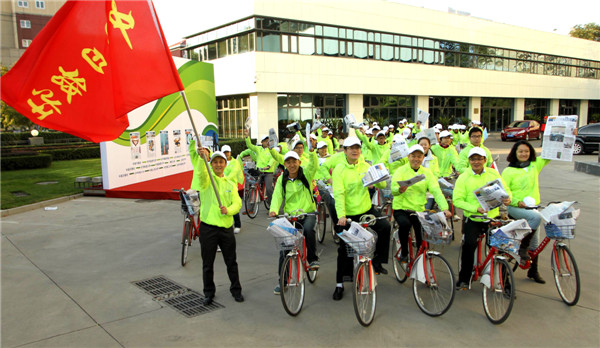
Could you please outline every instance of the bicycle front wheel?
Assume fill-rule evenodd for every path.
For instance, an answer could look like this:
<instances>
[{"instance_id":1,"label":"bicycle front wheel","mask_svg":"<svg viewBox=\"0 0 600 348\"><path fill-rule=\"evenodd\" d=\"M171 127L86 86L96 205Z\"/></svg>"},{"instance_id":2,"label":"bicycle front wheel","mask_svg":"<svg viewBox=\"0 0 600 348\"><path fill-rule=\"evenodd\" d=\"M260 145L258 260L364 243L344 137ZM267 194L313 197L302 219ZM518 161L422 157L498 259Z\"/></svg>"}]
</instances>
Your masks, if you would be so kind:
<instances>
[{"instance_id":1,"label":"bicycle front wheel","mask_svg":"<svg viewBox=\"0 0 600 348\"><path fill-rule=\"evenodd\" d=\"M302 308L305 294L305 288L304 279L301 274L304 270L298 257L295 255L293 256L286 256L283 265L280 276L280 294L282 303L285 310L289 315L294 316L298 315Z\"/></svg>"},{"instance_id":2,"label":"bicycle front wheel","mask_svg":"<svg viewBox=\"0 0 600 348\"><path fill-rule=\"evenodd\" d=\"M396 278L398 282L403 283L405 282L408 276L408 263L400 263L400 259L402 248L397 234L397 230L393 235L392 252L393 263L394 273Z\"/></svg>"},{"instance_id":3,"label":"bicycle front wheel","mask_svg":"<svg viewBox=\"0 0 600 348\"><path fill-rule=\"evenodd\" d=\"M515 296L515 290L513 273L508 263L502 259L493 259L492 275L490 273L490 287L483 285L483 292L482 296L485 313L489 320L495 324L501 324L507 319L511 312Z\"/></svg>"},{"instance_id":4,"label":"bicycle front wheel","mask_svg":"<svg viewBox=\"0 0 600 348\"><path fill-rule=\"evenodd\" d=\"M450 307L453 301L455 292L455 284L453 272L447 260L440 255L431 255L425 254L423 264L417 266L422 268L426 279L424 283L417 279L413 279L413 292L415 300L420 309L426 314L432 316L439 316L445 313Z\"/></svg>"},{"instance_id":5,"label":"bicycle front wheel","mask_svg":"<svg viewBox=\"0 0 600 348\"><path fill-rule=\"evenodd\" d=\"M181 266L185 266L187 262L188 250L189 246L191 246L192 241L193 237L192 233L193 233L192 223L186 218L184 222L182 240Z\"/></svg>"},{"instance_id":6,"label":"bicycle front wheel","mask_svg":"<svg viewBox=\"0 0 600 348\"><path fill-rule=\"evenodd\" d=\"M322 202L317 205L316 230L315 229L317 240L320 243L322 243L325 235L327 218L326 209L325 205Z\"/></svg>"},{"instance_id":7,"label":"bicycle front wheel","mask_svg":"<svg viewBox=\"0 0 600 348\"><path fill-rule=\"evenodd\" d=\"M316 280L318 272L318 270L310 270L310 269L306 271L306 273L307 277L310 283L314 283Z\"/></svg>"},{"instance_id":8,"label":"bicycle front wheel","mask_svg":"<svg viewBox=\"0 0 600 348\"><path fill-rule=\"evenodd\" d=\"M359 262L355 269L353 287L353 298L355 314L360 324L365 327L370 325L374 317L376 306L376 288L373 286L375 274L371 262Z\"/></svg>"},{"instance_id":9,"label":"bicycle front wheel","mask_svg":"<svg viewBox=\"0 0 600 348\"><path fill-rule=\"evenodd\" d=\"M580 279L577 265L570 249L565 245L555 245L553 252L552 268L554 273L554 279L560 296L567 305L572 306L577 303L580 295Z\"/></svg>"},{"instance_id":10,"label":"bicycle front wheel","mask_svg":"<svg viewBox=\"0 0 600 348\"><path fill-rule=\"evenodd\" d=\"M245 198L245 208L247 215L251 218L255 218L257 215L259 210L258 195L258 190L256 186L252 186L246 193Z\"/></svg>"}]
</instances>

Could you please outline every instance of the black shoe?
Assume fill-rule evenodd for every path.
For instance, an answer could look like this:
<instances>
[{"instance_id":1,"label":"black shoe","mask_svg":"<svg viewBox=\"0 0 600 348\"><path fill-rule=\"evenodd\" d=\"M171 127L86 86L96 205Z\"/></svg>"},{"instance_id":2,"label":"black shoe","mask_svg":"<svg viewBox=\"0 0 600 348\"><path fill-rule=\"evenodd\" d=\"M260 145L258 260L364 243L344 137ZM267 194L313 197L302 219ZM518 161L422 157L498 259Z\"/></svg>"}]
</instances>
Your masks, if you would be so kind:
<instances>
[{"instance_id":1,"label":"black shoe","mask_svg":"<svg viewBox=\"0 0 600 348\"><path fill-rule=\"evenodd\" d=\"M343 296L344 288L342 287L336 287L334 292L333 295L333 300L337 301L341 300Z\"/></svg>"},{"instance_id":2,"label":"black shoe","mask_svg":"<svg viewBox=\"0 0 600 348\"><path fill-rule=\"evenodd\" d=\"M240 293L241 294L233 295L235 301L238 302L244 302L244 298L242 294Z\"/></svg>"},{"instance_id":3,"label":"black shoe","mask_svg":"<svg viewBox=\"0 0 600 348\"><path fill-rule=\"evenodd\" d=\"M211 305L213 302L214 296L206 296L203 301L203 305L206 306Z\"/></svg>"},{"instance_id":4,"label":"black shoe","mask_svg":"<svg viewBox=\"0 0 600 348\"><path fill-rule=\"evenodd\" d=\"M384 275L388 274L388 271L380 264L373 264L374 270L376 274L384 274Z\"/></svg>"}]
</instances>

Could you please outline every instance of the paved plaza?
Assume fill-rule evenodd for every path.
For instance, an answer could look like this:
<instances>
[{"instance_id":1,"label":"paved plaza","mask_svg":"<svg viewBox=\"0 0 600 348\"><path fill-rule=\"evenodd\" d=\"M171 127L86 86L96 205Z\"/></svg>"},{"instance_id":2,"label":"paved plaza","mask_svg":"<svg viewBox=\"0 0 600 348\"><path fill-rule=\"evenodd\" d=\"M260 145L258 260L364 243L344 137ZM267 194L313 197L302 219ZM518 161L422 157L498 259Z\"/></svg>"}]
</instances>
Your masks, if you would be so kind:
<instances>
[{"instance_id":1,"label":"paved plaza","mask_svg":"<svg viewBox=\"0 0 600 348\"><path fill-rule=\"evenodd\" d=\"M256 219L242 218L242 232L236 236L239 267L245 302L237 304L229 293L229 282L221 255L215 261L216 302L222 306L204 314L187 317L138 288L133 282L161 276L195 291L202 292L200 245L196 241L190 250L189 263L183 268L180 263L182 218L179 201L156 201L83 197L54 204L57 210L44 210L43 206L24 212L3 217L1 223L1 347L278 347L287 346L306 347L491 346L598 347L600 343L600 256L599 225L600 177L574 172L573 163L553 162L542 171L540 179L542 201L575 200L580 202L581 213L577 226L577 237L569 243L579 265L582 292L578 305L569 307L561 301L553 281L548 247L541 256L540 271L548 283L539 285L527 279L523 270L515 272L517 296L511 315L504 324L496 326L488 321L483 311L480 284L475 282L472 290L457 293L451 308L442 317L432 318L422 313L414 302L411 280L401 285L394 278L391 263L386 266L391 274L378 276L376 316L370 328L363 328L355 319L350 288L347 283L345 296L339 303L331 299L335 284L336 248L329 233L318 248L321 253L321 269L315 284L306 283L306 299L301 313L296 317L287 316L278 297L272 291L277 281L277 252L273 241L266 229L269 221L263 205ZM511 144L492 138L485 142L492 152L500 155L500 168L507 166L505 159ZM456 275L460 231L457 240L442 250L443 254L450 262ZM597 155L577 156L577 160L597 161Z\"/></svg>"}]
</instances>

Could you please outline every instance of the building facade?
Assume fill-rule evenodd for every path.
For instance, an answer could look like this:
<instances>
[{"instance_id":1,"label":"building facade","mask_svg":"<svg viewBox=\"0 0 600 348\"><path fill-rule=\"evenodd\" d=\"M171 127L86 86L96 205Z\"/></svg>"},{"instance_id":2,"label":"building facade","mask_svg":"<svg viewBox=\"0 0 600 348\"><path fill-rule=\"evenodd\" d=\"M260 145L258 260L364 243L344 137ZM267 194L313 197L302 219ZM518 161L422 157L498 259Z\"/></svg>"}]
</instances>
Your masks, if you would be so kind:
<instances>
[{"instance_id":1,"label":"building facade","mask_svg":"<svg viewBox=\"0 0 600 348\"><path fill-rule=\"evenodd\" d=\"M4 0L0 2L0 22L1 42L0 53L1 51L0 63L7 67L11 67L21 56L25 50L50 19L67 0Z\"/></svg>"},{"instance_id":2,"label":"building facade","mask_svg":"<svg viewBox=\"0 0 600 348\"><path fill-rule=\"evenodd\" d=\"M384 124L396 124L403 118L415 120L418 108L430 113L430 123L466 123L470 120L480 120L492 131L499 131L513 120L532 119L540 120L547 115L579 115L580 125L600 121L600 43L498 23L476 18L383 1L329 2L275 1L256 0L237 12L238 19L185 38L184 56L214 64L220 137L241 137L244 122L248 116L252 117L252 135L267 134L269 128L279 128L280 134L292 121L309 121L318 116L332 127L341 130L343 117L350 112L358 119L376 120Z\"/></svg>"}]
</instances>

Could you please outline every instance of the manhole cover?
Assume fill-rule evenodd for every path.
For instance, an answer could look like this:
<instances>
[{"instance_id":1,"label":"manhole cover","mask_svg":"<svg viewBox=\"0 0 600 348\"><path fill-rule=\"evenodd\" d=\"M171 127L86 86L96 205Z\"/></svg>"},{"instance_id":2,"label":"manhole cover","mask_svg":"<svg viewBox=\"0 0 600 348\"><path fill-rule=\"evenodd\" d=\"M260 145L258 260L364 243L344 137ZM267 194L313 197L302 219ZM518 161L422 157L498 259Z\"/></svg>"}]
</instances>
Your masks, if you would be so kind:
<instances>
[{"instance_id":1,"label":"manhole cover","mask_svg":"<svg viewBox=\"0 0 600 348\"><path fill-rule=\"evenodd\" d=\"M211 305L206 306L203 304L204 296L195 291L170 280L162 275L149 279L131 282L152 296L157 301L162 301L170 307L187 317L192 317L208 313L226 307L214 301Z\"/></svg>"},{"instance_id":2,"label":"manhole cover","mask_svg":"<svg viewBox=\"0 0 600 348\"><path fill-rule=\"evenodd\" d=\"M57 181L47 181L43 182L39 182L35 184L42 185L47 185L56 184L59 182Z\"/></svg>"},{"instance_id":3,"label":"manhole cover","mask_svg":"<svg viewBox=\"0 0 600 348\"><path fill-rule=\"evenodd\" d=\"M9 192L13 195L17 197L20 197L29 196L30 194L24 191L11 191L13 192Z\"/></svg>"}]
</instances>

